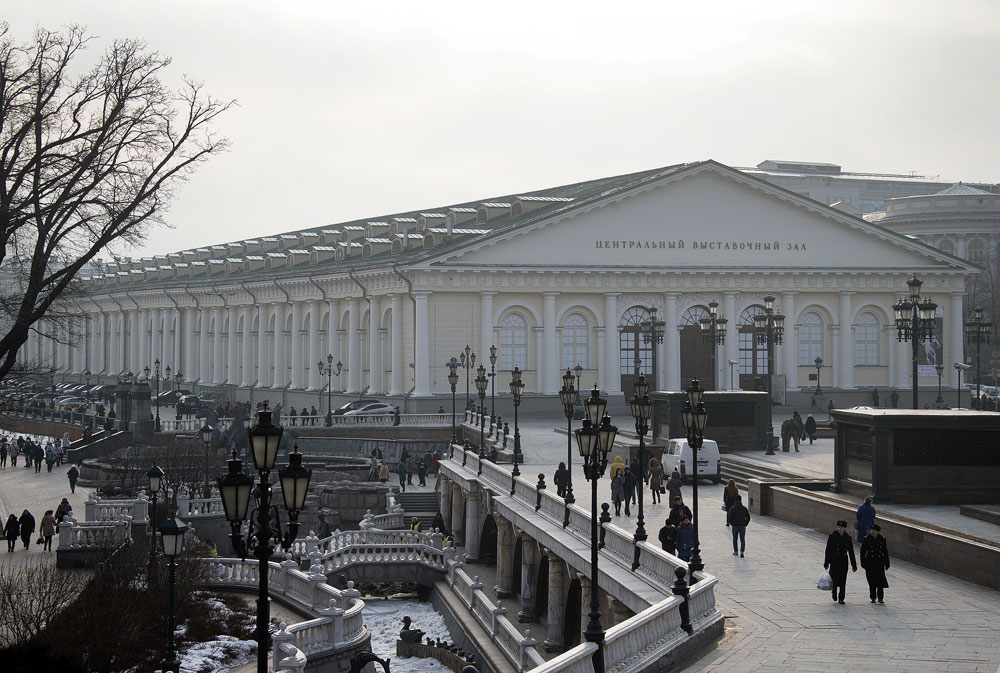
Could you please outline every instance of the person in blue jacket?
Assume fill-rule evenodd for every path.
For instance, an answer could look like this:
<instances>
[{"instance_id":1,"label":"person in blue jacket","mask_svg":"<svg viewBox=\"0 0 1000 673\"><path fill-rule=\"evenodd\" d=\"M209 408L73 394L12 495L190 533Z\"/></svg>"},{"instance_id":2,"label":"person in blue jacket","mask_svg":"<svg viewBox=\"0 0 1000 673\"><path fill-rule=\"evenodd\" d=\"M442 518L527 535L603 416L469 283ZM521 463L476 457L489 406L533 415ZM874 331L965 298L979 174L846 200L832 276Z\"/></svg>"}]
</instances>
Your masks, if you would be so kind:
<instances>
[{"instance_id":1,"label":"person in blue jacket","mask_svg":"<svg viewBox=\"0 0 1000 673\"><path fill-rule=\"evenodd\" d=\"M864 502L858 509L856 515L856 537L859 544L864 541L864 538L868 535L872 525L875 521L876 515L876 509L871 505L872 499L870 496L865 498Z\"/></svg>"}]
</instances>

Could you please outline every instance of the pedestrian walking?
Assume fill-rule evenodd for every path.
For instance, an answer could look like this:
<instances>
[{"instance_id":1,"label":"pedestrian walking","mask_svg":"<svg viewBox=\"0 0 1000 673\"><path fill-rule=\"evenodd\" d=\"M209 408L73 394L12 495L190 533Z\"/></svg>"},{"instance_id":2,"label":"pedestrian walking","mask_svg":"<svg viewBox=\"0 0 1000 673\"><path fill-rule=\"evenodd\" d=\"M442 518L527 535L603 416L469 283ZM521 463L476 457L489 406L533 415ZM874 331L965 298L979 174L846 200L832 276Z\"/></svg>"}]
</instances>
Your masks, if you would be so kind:
<instances>
[{"instance_id":1,"label":"pedestrian walking","mask_svg":"<svg viewBox=\"0 0 1000 673\"><path fill-rule=\"evenodd\" d=\"M291 406L288 412L289 423L292 427L296 425L297 415L296 409Z\"/></svg>"},{"instance_id":2,"label":"pedestrian walking","mask_svg":"<svg viewBox=\"0 0 1000 673\"><path fill-rule=\"evenodd\" d=\"M812 444L816 437L817 427L815 419L812 414L808 414L806 418L804 428L810 444Z\"/></svg>"},{"instance_id":3,"label":"pedestrian walking","mask_svg":"<svg viewBox=\"0 0 1000 673\"><path fill-rule=\"evenodd\" d=\"M568 478L568 471L564 462L560 462L556 470L553 475L553 482L557 488L557 497L565 497L566 485Z\"/></svg>"},{"instance_id":4,"label":"pedestrian walking","mask_svg":"<svg viewBox=\"0 0 1000 673\"><path fill-rule=\"evenodd\" d=\"M369 467L368 481L374 481L378 479L379 469L379 465L377 460L373 457L371 457Z\"/></svg>"},{"instance_id":5,"label":"pedestrian walking","mask_svg":"<svg viewBox=\"0 0 1000 673\"><path fill-rule=\"evenodd\" d=\"M896 390L892 390L890 397L892 408L898 408L899 395Z\"/></svg>"},{"instance_id":6,"label":"pedestrian walking","mask_svg":"<svg viewBox=\"0 0 1000 673\"><path fill-rule=\"evenodd\" d=\"M629 496L633 505L637 504L640 480L644 481L639 464L638 459L632 459L628 469L632 476L632 490L629 494Z\"/></svg>"},{"instance_id":7,"label":"pedestrian walking","mask_svg":"<svg viewBox=\"0 0 1000 673\"><path fill-rule=\"evenodd\" d=\"M72 507L67 498L63 498L55 511L55 517L57 525L62 522L65 517L72 514Z\"/></svg>"},{"instance_id":8,"label":"pedestrian walking","mask_svg":"<svg viewBox=\"0 0 1000 673\"><path fill-rule=\"evenodd\" d=\"M424 461L421 457L417 462L418 485L422 486L426 486L426 481L427 469Z\"/></svg>"},{"instance_id":9,"label":"pedestrian walking","mask_svg":"<svg viewBox=\"0 0 1000 673\"><path fill-rule=\"evenodd\" d=\"M52 539L56 530L56 522L52 510L47 510L43 516L40 523L40 534L43 540L43 551L51 551Z\"/></svg>"},{"instance_id":10,"label":"pedestrian walking","mask_svg":"<svg viewBox=\"0 0 1000 673\"><path fill-rule=\"evenodd\" d=\"M689 562L692 556L694 547L694 530L691 521L690 515L684 514L681 518L681 522L677 529L676 540L677 556L686 562Z\"/></svg>"},{"instance_id":11,"label":"pedestrian walking","mask_svg":"<svg viewBox=\"0 0 1000 673\"><path fill-rule=\"evenodd\" d=\"M388 481L389 471L387 464L383 462L380 463L378 477L379 481L384 484Z\"/></svg>"},{"instance_id":12,"label":"pedestrian walking","mask_svg":"<svg viewBox=\"0 0 1000 673\"><path fill-rule=\"evenodd\" d=\"M310 409L310 425L316 426L316 424L318 413L317 409L314 404Z\"/></svg>"},{"instance_id":13,"label":"pedestrian walking","mask_svg":"<svg viewBox=\"0 0 1000 673\"><path fill-rule=\"evenodd\" d=\"M672 505L677 499L682 499L681 488L682 484L679 471L675 468L667 481L666 486L668 498L668 503Z\"/></svg>"},{"instance_id":14,"label":"pedestrian walking","mask_svg":"<svg viewBox=\"0 0 1000 673\"><path fill-rule=\"evenodd\" d=\"M864 499L864 503L858 508L854 525L858 543L861 543L867 535L876 518L876 511L872 504L872 498L869 496Z\"/></svg>"},{"instance_id":15,"label":"pedestrian walking","mask_svg":"<svg viewBox=\"0 0 1000 673\"><path fill-rule=\"evenodd\" d=\"M738 552L740 557L744 557L745 545L745 537L746 529L751 519L751 516L748 509L743 505L741 496L737 494L734 499L732 504L727 511L727 525L731 526L733 545L733 556L737 555L737 540L739 540L739 548Z\"/></svg>"},{"instance_id":16,"label":"pedestrian walking","mask_svg":"<svg viewBox=\"0 0 1000 673\"><path fill-rule=\"evenodd\" d=\"M627 517L630 516L630 510L629 505L630 499L634 499L638 481L637 476L628 466L624 469L623 481L625 504L625 513Z\"/></svg>"},{"instance_id":17,"label":"pedestrian walking","mask_svg":"<svg viewBox=\"0 0 1000 673\"><path fill-rule=\"evenodd\" d=\"M846 531L847 522L840 519L837 523L837 529L830 534L827 541L824 562L824 569L828 569L833 583L832 592L832 599L840 604L845 604L847 572L849 559L852 571L857 572L857 564L851 537Z\"/></svg>"},{"instance_id":18,"label":"pedestrian walking","mask_svg":"<svg viewBox=\"0 0 1000 673\"><path fill-rule=\"evenodd\" d=\"M412 456L408 456L405 461L406 479L408 485L412 485L412 481L413 475L415 471L415 464L414 460Z\"/></svg>"},{"instance_id":19,"label":"pedestrian walking","mask_svg":"<svg viewBox=\"0 0 1000 673\"><path fill-rule=\"evenodd\" d=\"M11 444L10 448L11 466L16 468L17 463L21 450L18 444L16 442Z\"/></svg>"},{"instance_id":20,"label":"pedestrian walking","mask_svg":"<svg viewBox=\"0 0 1000 673\"><path fill-rule=\"evenodd\" d=\"M878 408L880 404L880 398L879 393L876 387L872 392L872 403L874 408Z\"/></svg>"},{"instance_id":21,"label":"pedestrian walking","mask_svg":"<svg viewBox=\"0 0 1000 673\"><path fill-rule=\"evenodd\" d=\"M21 516L18 521L19 527L19 532L24 548L28 549L30 545L31 539L36 527L36 523L34 518L28 510L24 509Z\"/></svg>"},{"instance_id":22,"label":"pedestrian walking","mask_svg":"<svg viewBox=\"0 0 1000 673\"><path fill-rule=\"evenodd\" d=\"M739 492L734 480L730 479L724 490L723 497L723 510L728 513L732 507L735 500L739 496ZM727 517L727 527L730 526L728 515Z\"/></svg>"},{"instance_id":23,"label":"pedestrian walking","mask_svg":"<svg viewBox=\"0 0 1000 673\"><path fill-rule=\"evenodd\" d=\"M648 483L652 499L652 505L661 502L661 490L663 487L663 472L662 467L658 459L654 457L649 460L648 466L649 468L649 478Z\"/></svg>"},{"instance_id":24,"label":"pedestrian walking","mask_svg":"<svg viewBox=\"0 0 1000 673\"><path fill-rule=\"evenodd\" d=\"M55 464L56 456L54 447L51 442L47 446L45 450L45 461L47 469L47 472L51 473L53 465Z\"/></svg>"},{"instance_id":25,"label":"pedestrian walking","mask_svg":"<svg viewBox=\"0 0 1000 673\"><path fill-rule=\"evenodd\" d=\"M620 455L616 455L610 467L609 471L609 475L612 479L618 474L624 473L625 466Z\"/></svg>"},{"instance_id":26,"label":"pedestrian walking","mask_svg":"<svg viewBox=\"0 0 1000 673\"><path fill-rule=\"evenodd\" d=\"M34 449L34 453L33 457L35 469L35 473L40 473L42 465L42 463L45 459L45 451L40 443L35 445Z\"/></svg>"},{"instance_id":27,"label":"pedestrian walking","mask_svg":"<svg viewBox=\"0 0 1000 673\"><path fill-rule=\"evenodd\" d=\"M5 440L4 442L0 443L0 469L4 469L6 468L8 453L8 446Z\"/></svg>"},{"instance_id":28,"label":"pedestrian walking","mask_svg":"<svg viewBox=\"0 0 1000 673\"><path fill-rule=\"evenodd\" d=\"M433 529L437 532L439 532L446 536L448 535L448 531L445 525L442 513L438 512L435 516L433 524Z\"/></svg>"},{"instance_id":29,"label":"pedestrian walking","mask_svg":"<svg viewBox=\"0 0 1000 673\"><path fill-rule=\"evenodd\" d=\"M400 461L398 464L397 471L400 484L401 491L405 492L407 473L406 465L405 461Z\"/></svg>"},{"instance_id":30,"label":"pedestrian walking","mask_svg":"<svg viewBox=\"0 0 1000 673\"><path fill-rule=\"evenodd\" d=\"M886 540L880 533L881 527L876 524L872 524L867 535L861 543L860 556L861 566L865 569L866 577L869 587L870 599L872 603L884 603L884 589L889 586L884 572L890 567L890 563Z\"/></svg>"},{"instance_id":31,"label":"pedestrian walking","mask_svg":"<svg viewBox=\"0 0 1000 673\"><path fill-rule=\"evenodd\" d=\"M786 419L780 424L781 447L783 452L789 452L792 439L795 437L797 442L797 431L795 423L793 419ZM798 451L797 447L795 450Z\"/></svg>"},{"instance_id":32,"label":"pedestrian walking","mask_svg":"<svg viewBox=\"0 0 1000 673\"><path fill-rule=\"evenodd\" d=\"M17 518L14 514L10 514L4 528L4 537L7 539L8 553L14 552L16 547L16 541L19 535L19 522Z\"/></svg>"},{"instance_id":33,"label":"pedestrian walking","mask_svg":"<svg viewBox=\"0 0 1000 673\"><path fill-rule=\"evenodd\" d=\"M797 409L793 413L792 419L795 424L796 431L794 438L794 443L796 452L799 452L799 446L800 440L805 440L804 422Z\"/></svg>"},{"instance_id":34,"label":"pedestrian walking","mask_svg":"<svg viewBox=\"0 0 1000 673\"><path fill-rule=\"evenodd\" d=\"M658 537L662 549L668 553L672 554L676 554L676 537L677 529L669 518L665 520L665 525L660 529Z\"/></svg>"},{"instance_id":35,"label":"pedestrian walking","mask_svg":"<svg viewBox=\"0 0 1000 673\"><path fill-rule=\"evenodd\" d=\"M621 506L625 496L624 472L620 472L613 477L611 483L611 489L612 499L615 509L615 516L621 516Z\"/></svg>"},{"instance_id":36,"label":"pedestrian walking","mask_svg":"<svg viewBox=\"0 0 1000 673\"><path fill-rule=\"evenodd\" d=\"M411 519L411 524L410 529L415 532L422 532L422 525L418 518L414 516Z\"/></svg>"},{"instance_id":37,"label":"pedestrian walking","mask_svg":"<svg viewBox=\"0 0 1000 673\"><path fill-rule=\"evenodd\" d=\"M681 496L676 496L673 501L669 515L669 517L675 526L679 526L682 518L686 515L690 520L692 517L691 510L684 504Z\"/></svg>"}]
</instances>

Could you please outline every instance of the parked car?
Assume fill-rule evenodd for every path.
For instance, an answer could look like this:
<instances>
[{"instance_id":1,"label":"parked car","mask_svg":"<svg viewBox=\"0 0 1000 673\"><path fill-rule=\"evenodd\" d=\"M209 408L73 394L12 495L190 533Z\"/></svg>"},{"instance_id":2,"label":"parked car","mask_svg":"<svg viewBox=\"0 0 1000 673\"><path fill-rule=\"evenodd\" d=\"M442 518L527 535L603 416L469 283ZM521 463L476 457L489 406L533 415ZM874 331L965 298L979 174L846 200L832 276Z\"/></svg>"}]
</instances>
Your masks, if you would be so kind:
<instances>
[{"instance_id":1,"label":"parked car","mask_svg":"<svg viewBox=\"0 0 1000 673\"><path fill-rule=\"evenodd\" d=\"M89 397L93 400L102 400L106 401L113 400L115 395L116 385L114 384L102 384L91 387L88 393Z\"/></svg>"},{"instance_id":2,"label":"parked car","mask_svg":"<svg viewBox=\"0 0 1000 673\"><path fill-rule=\"evenodd\" d=\"M680 472L682 481L692 481L693 451L685 438L669 439L664 451L662 463L665 471L668 476L675 468ZM720 452L717 444L714 440L704 439L702 447L699 451L697 473L699 478L711 479L714 484L719 484L721 480L721 461Z\"/></svg>"},{"instance_id":3,"label":"parked car","mask_svg":"<svg viewBox=\"0 0 1000 673\"><path fill-rule=\"evenodd\" d=\"M167 391L161 392L157 399L161 405L175 405L179 401L181 397L186 396L193 395L192 391L183 389L176 389Z\"/></svg>"},{"instance_id":4,"label":"parked car","mask_svg":"<svg viewBox=\"0 0 1000 673\"><path fill-rule=\"evenodd\" d=\"M391 404L379 402L364 405L360 408L349 411L344 414L346 416L364 416L381 415L394 414L396 411L396 406Z\"/></svg>"},{"instance_id":5,"label":"parked car","mask_svg":"<svg viewBox=\"0 0 1000 673\"><path fill-rule=\"evenodd\" d=\"M66 397L62 398L56 402L56 410L66 411L75 410L80 407L89 407L89 401L81 397L76 396L72 397Z\"/></svg>"},{"instance_id":6,"label":"parked car","mask_svg":"<svg viewBox=\"0 0 1000 673\"><path fill-rule=\"evenodd\" d=\"M380 403L380 401L376 399L359 399L347 403L331 412L334 415L344 415L350 412L358 410L372 403Z\"/></svg>"},{"instance_id":7,"label":"parked car","mask_svg":"<svg viewBox=\"0 0 1000 673\"><path fill-rule=\"evenodd\" d=\"M177 402L177 413L182 415L193 414L198 414L205 405L201 399L197 395L191 394L186 394L179 398Z\"/></svg>"}]
</instances>

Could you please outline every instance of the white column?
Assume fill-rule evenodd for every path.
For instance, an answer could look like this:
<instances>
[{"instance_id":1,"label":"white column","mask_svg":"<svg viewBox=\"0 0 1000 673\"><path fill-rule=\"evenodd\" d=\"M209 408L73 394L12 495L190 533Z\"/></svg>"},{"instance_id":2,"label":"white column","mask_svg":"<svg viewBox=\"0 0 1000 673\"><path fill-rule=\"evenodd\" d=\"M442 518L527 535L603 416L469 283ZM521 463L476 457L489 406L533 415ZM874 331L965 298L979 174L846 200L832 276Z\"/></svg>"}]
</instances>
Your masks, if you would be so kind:
<instances>
[{"instance_id":1,"label":"white column","mask_svg":"<svg viewBox=\"0 0 1000 673\"><path fill-rule=\"evenodd\" d=\"M896 387L902 390L907 390L911 389L912 359L911 343L907 342L899 342L898 339L892 339L892 346L895 352L897 379Z\"/></svg>"},{"instance_id":2,"label":"white column","mask_svg":"<svg viewBox=\"0 0 1000 673\"><path fill-rule=\"evenodd\" d=\"M296 389L303 389L304 371L302 340L302 329L301 331L303 302L299 301L295 301L291 303L292 309L291 328L289 336L289 343L291 354L291 388Z\"/></svg>"},{"instance_id":3,"label":"white column","mask_svg":"<svg viewBox=\"0 0 1000 673\"><path fill-rule=\"evenodd\" d=\"M183 375L181 368L182 364L182 313L179 308L175 308L172 313L173 320L172 325L172 360L175 371L179 371Z\"/></svg>"},{"instance_id":4,"label":"white column","mask_svg":"<svg viewBox=\"0 0 1000 673\"><path fill-rule=\"evenodd\" d=\"M308 389L314 391L321 390L322 384L318 364L322 358L325 363L325 354L321 353L319 333L319 325L321 318L318 300L312 300L307 303L307 308L309 319L308 344L309 360L309 374Z\"/></svg>"},{"instance_id":5,"label":"white column","mask_svg":"<svg viewBox=\"0 0 1000 673\"><path fill-rule=\"evenodd\" d=\"M152 348L152 318L150 309L144 309L139 312L139 358L135 372L137 374L147 366L152 366L152 360L151 356Z\"/></svg>"},{"instance_id":6,"label":"white column","mask_svg":"<svg viewBox=\"0 0 1000 673\"><path fill-rule=\"evenodd\" d=\"M680 378L680 363L681 359L679 331L678 300L679 295L675 293L664 293L664 309L662 318L664 322L664 348L663 367L665 371L664 377L657 380L659 390L681 390L685 388L682 384Z\"/></svg>"},{"instance_id":7,"label":"white column","mask_svg":"<svg viewBox=\"0 0 1000 673\"><path fill-rule=\"evenodd\" d=\"M270 352L268 334L268 325L270 318L270 304L258 304L259 315L258 318L258 359L257 378L256 387L261 388L270 387Z\"/></svg>"},{"instance_id":8,"label":"white column","mask_svg":"<svg viewBox=\"0 0 1000 673\"><path fill-rule=\"evenodd\" d=\"M333 368L336 364L339 360L343 364L343 357L341 343L341 336L339 332L340 318L340 304L339 300L328 300L329 316L327 336L327 355L333 355ZM341 377L337 376L336 379L330 379L332 385L338 388L342 388Z\"/></svg>"},{"instance_id":9,"label":"white column","mask_svg":"<svg viewBox=\"0 0 1000 673\"><path fill-rule=\"evenodd\" d=\"M839 316L840 330L840 348L837 353L838 365L840 372L840 381L837 387L844 390L851 390L855 389L854 380L854 341L852 307L852 298L853 292L841 291L840 296Z\"/></svg>"},{"instance_id":10,"label":"white column","mask_svg":"<svg viewBox=\"0 0 1000 673\"><path fill-rule=\"evenodd\" d=\"M122 315L118 312L113 312L109 314L109 320L107 326L107 336L109 347L109 359L105 373L110 374L116 374L120 371L122 363L121 358L121 340L118 326Z\"/></svg>"},{"instance_id":11,"label":"white column","mask_svg":"<svg viewBox=\"0 0 1000 673\"><path fill-rule=\"evenodd\" d=\"M535 362L536 380L536 392L543 393L546 389L546 373L544 351L544 331L542 327L534 327L533 329L535 340L535 352L536 358ZM480 363L487 358L477 356L477 363ZM475 380L474 369L472 379ZM472 391L475 392L475 387Z\"/></svg>"},{"instance_id":12,"label":"white column","mask_svg":"<svg viewBox=\"0 0 1000 673\"><path fill-rule=\"evenodd\" d=\"M560 361L558 356L555 302L558 292L544 292L543 297L543 357L540 362L539 371L545 371L543 390L546 394L557 394L561 388ZM483 354L488 354L488 348Z\"/></svg>"},{"instance_id":13,"label":"white column","mask_svg":"<svg viewBox=\"0 0 1000 673\"><path fill-rule=\"evenodd\" d=\"M237 310L232 307L227 307L225 311L228 319L227 342L227 368L226 375L224 379L224 383L235 385L239 384L239 373L241 360L238 348L237 330L238 314Z\"/></svg>"},{"instance_id":14,"label":"white column","mask_svg":"<svg viewBox=\"0 0 1000 673\"><path fill-rule=\"evenodd\" d=\"M211 320L211 309L201 309L199 312L199 353L197 367L197 381L201 383L209 383L211 380L211 353L209 337L209 328Z\"/></svg>"},{"instance_id":15,"label":"white column","mask_svg":"<svg viewBox=\"0 0 1000 673\"><path fill-rule=\"evenodd\" d=\"M348 346L348 360L346 364L348 371L348 384L346 392L353 393L361 391L362 368L360 326L360 314L359 299L351 296L348 300L349 317L347 338Z\"/></svg>"},{"instance_id":16,"label":"white column","mask_svg":"<svg viewBox=\"0 0 1000 673\"><path fill-rule=\"evenodd\" d=\"M481 291L480 296L480 344L477 350L477 357L480 357L487 369L489 368L489 348L494 345L493 336L494 315L493 298L498 292L486 291Z\"/></svg>"},{"instance_id":17,"label":"white column","mask_svg":"<svg viewBox=\"0 0 1000 673\"><path fill-rule=\"evenodd\" d=\"M606 359L602 366L607 369L607 377L601 376L605 383L604 393L609 394L621 394L620 355L620 345L617 324L619 319L617 301L620 293L606 293L604 319L606 330Z\"/></svg>"},{"instance_id":18,"label":"white column","mask_svg":"<svg viewBox=\"0 0 1000 673\"><path fill-rule=\"evenodd\" d=\"M780 358L784 364L783 368L786 376L786 390L790 388L794 389L798 387L798 330L794 304L796 292L782 292L782 312L785 316L785 328L782 343L778 348L779 355L776 355L776 359Z\"/></svg>"},{"instance_id":19,"label":"white column","mask_svg":"<svg viewBox=\"0 0 1000 673\"><path fill-rule=\"evenodd\" d=\"M415 367L414 396L426 396L430 394L430 346L428 308L428 297L431 292L415 292L414 296L416 301L415 340Z\"/></svg>"},{"instance_id":20,"label":"white column","mask_svg":"<svg viewBox=\"0 0 1000 673\"><path fill-rule=\"evenodd\" d=\"M214 322L213 334L212 375L211 379L214 384L222 384L225 379L225 355L223 337L224 307L215 307L212 311Z\"/></svg>"},{"instance_id":21,"label":"white column","mask_svg":"<svg viewBox=\"0 0 1000 673\"><path fill-rule=\"evenodd\" d=\"M841 330L840 325L830 325L830 331L831 347L826 354L828 359L832 356L834 361L831 364L830 368L832 375L832 388L839 389L843 387L842 369L840 365L840 356L842 339L841 338Z\"/></svg>"},{"instance_id":22,"label":"white column","mask_svg":"<svg viewBox=\"0 0 1000 673\"><path fill-rule=\"evenodd\" d=\"M275 320L274 325L274 367L272 388L279 389L287 387L288 383L288 369L287 352L285 330L287 310L287 303L277 302L273 306Z\"/></svg>"},{"instance_id":23,"label":"white column","mask_svg":"<svg viewBox=\"0 0 1000 673\"><path fill-rule=\"evenodd\" d=\"M242 307L241 312L243 321L242 340L242 358L243 364L240 385L247 388L254 384L255 380L254 371L254 356L252 332L252 316L253 308L250 304Z\"/></svg>"},{"instance_id":24,"label":"white column","mask_svg":"<svg viewBox=\"0 0 1000 673\"><path fill-rule=\"evenodd\" d=\"M95 347L92 353L92 362L91 371L99 375L104 373L106 369L105 354L105 328L105 314L99 313L95 319Z\"/></svg>"},{"instance_id":25,"label":"white column","mask_svg":"<svg viewBox=\"0 0 1000 673\"><path fill-rule=\"evenodd\" d=\"M728 291L723 294L723 313L728 320L725 346L721 350L723 354L724 378L725 386L721 386L720 389L739 388L737 366L732 367L728 364L730 360L738 360L739 336L739 330L740 326L736 308L736 299L737 293L733 291Z\"/></svg>"},{"instance_id":26,"label":"white column","mask_svg":"<svg viewBox=\"0 0 1000 673\"><path fill-rule=\"evenodd\" d=\"M185 380L192 382L197 380L197 359L199 351L196 343L195 330L195 324L198 314L196 307L186 307L184 311L183 328L183 348L186 355L183 372L185 375Z\"/></svg>"},{"instance_id":27,"label":"white column","mask_svg":"<svg viewBox=\"0 0 1000 673\"><path fill-rule=\"evenodd\" d=\"M371 395L378 395L383 392L384 382L382 359L382 343L379 336L380 330L380 324L381 302L379 297L371 297L369 307L369 321L367 333L368 337L369 361L369 384L368 388Z\"/></svg>"},{"instance_id":28,"label":"white column","mask_svg":"<svg viewBox=\"0 0 1000 673\"><path fill-rule=\"evenodd\" d=\"M958 383L957 378L958 372L954 367L955 362L964 362L963 330L964 314L963 302L964 298L964 293L952 293L950 324L950 336L948 349L943 351L951 355L942 362L949 374L951 387L956 388ZM967 381L971 378L967 375L962 378Z\"/></svg>"},{"instance_id":29,"label":"white column","mask_svg":"<svg viewBox=\"0 0 1000 673\"><path fill-rule=\"evenodd\" d=\"M606 349L607 351L606 336L607 330L603 327L595 327L594 331L596 335L597 345L596 358L594 358L593 366L597 369L597 382L598 386L601 390L605 390L607 386L606 382L607 370L603 363L607 362ZM588 387L581 381L581 398Z\"/></svg>"},{"instance_id":30,"label":"white column","mask_svg":"<svg viewBox=\"0 0 1000 673\"><path fill-rule=\"evenodd\" d=\"M129 365L129 369L133 374L137 374L141 368L140 363L140 344L142 328L141 312L137 309L130 312L129 351L128 355Z\"/></svg>"},{"instance_id":31,"label":"white column","mask_svg":"<svg viewBox=\"0 0 1000 673\"><path fill-rule=\"evenodd\" d=\"M404 371L403 354L403 296L400 292L391 295L391 321L390 325L391 377L390 395L396 396L404 393L403 375Z\"/></svg>"},{"instance_id":32,"label":"white column","mask_svg":"<svg viewBox=\"0 0 1000 673\"><path fill-rule=\"evenodd\" d=\"M157 359L161 360L161 366L163 366L162 357L162 331L160 325L160 311L157 307L149 311L150 329L150 347L148 360L150 365Z\"/></svg>"}]
</instances>

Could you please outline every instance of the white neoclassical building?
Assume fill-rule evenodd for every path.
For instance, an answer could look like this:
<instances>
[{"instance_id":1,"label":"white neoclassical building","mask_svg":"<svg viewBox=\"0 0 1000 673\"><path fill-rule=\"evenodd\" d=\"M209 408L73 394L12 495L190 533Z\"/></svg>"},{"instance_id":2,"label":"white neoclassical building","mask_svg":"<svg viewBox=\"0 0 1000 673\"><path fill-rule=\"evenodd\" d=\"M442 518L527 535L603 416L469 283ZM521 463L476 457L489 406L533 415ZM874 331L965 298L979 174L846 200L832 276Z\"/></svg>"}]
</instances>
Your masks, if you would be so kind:
<instances>
[{"instance_id":1,"label":"white neoclassical building","mask_svg":"<svg viewBox=\"0 0 1000 673\"><path fill-rule=\"evenodd\" d=\"M496 391L506 391L511 368L521 367L529 394L557 395L563 370L580 365L585 389L596 383L611 396L630 392L637 358L658 389L679 389L697 375L711 388L752 388L768 364L749 328L768 294L786 317L784 343L777 348L774 366L779 395L805 395L815 387L816 357L822 357L821 383L842 405L867 399L872 388L910 390L910 344L897 342L892 307L914 273L924 281L922 293L938 303L944 362L961 360L966 277L979 268L956 256L716 162L703 161L535 191L232 242L113 265L85 282L90 298L77 302L80 316L71 344L59 346L43 336L30 340L23 358L48 364L62 374L112 377L160 362L196 386L223 387L239 400L264 389L289 398L314 399L327 383L317 364L329 355L344 368L332 381L334 391L407 399L411 407L437 407L449 390L446 364L469 344L482 363L494 343L498 349ZM713 300L729 321L726 343L719 347L713 372L711 352L698 335L698 322ZM666 329L662 344L646 344L637 327L655 308ZM924 387L937 387L935 375L918 381ZM947 366L945 384L954 385L954 369Z\"/></svg>"}]
</instances>

